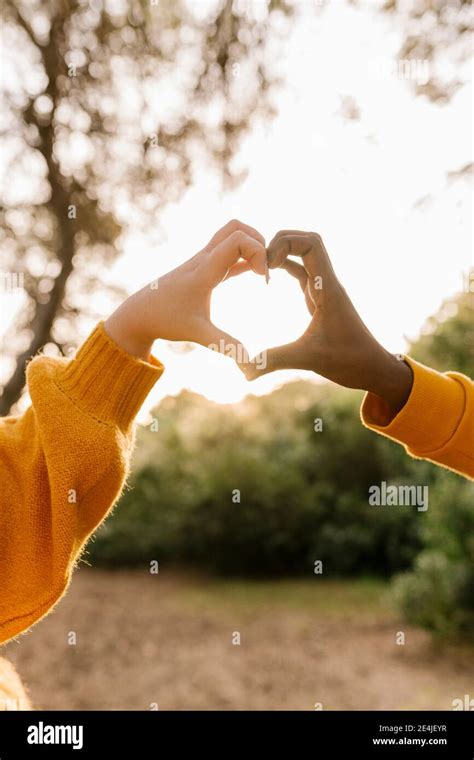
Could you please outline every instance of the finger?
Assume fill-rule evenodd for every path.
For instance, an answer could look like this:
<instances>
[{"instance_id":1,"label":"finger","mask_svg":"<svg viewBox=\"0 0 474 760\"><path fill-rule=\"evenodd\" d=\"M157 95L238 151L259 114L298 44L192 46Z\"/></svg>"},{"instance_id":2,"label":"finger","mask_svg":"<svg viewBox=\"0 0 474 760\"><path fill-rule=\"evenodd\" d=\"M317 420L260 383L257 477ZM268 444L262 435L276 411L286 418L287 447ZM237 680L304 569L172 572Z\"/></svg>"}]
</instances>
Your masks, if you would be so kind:
<instances>
[{"instance_id":1,"label":"finger","mask_svg":"<svg viewBox=\"0 0 474 760\"><path fill-rule=\"evenodd\" d=\"M303 264L311 280L317 276L322 278L326 277L331 278L335 277L330 260L321 237L316 232L304 235L283 235L277 239L275 243L268 248L267 255L270 267L273 268L282 265L289 255L300 256L303 258Z\"/></svg>"},{"instance_id":2,"label":"finger","mask_svg":"<svg viewBox=\"0 0 474 760\"><path fill-rule=\"evenodd\" d=\"M325 249L323 245L322 240L317 233L295 233L283 234L282 230L282 234L278 234L271 242L267 249L268 259L271 268L275 268L280 265L288 255L303 257L313 250Z\"/></svg>"},{"instance_id":3,"label":"finger","mask_svg":"<svg viewBox=\"0 0 474 760\"><path fill-rule=\"evenodd\" d=\"M245 259L249 264L251 270L261 275L265 275L267 271L267 265L266 250L264 245L242 231L234 231L210 252L212 266L211 268L213 279L216 283L221 281L232 267L239 262L239 259Z\"/></svg>"},{"instance_id":4,"label":"finger","mask_svg":"<svg viewBox=\"0 0 474 760\"><path fill-rule=\"evenodd\" d=\"M299 230L279 230L273 238L270 243L267 247L267 258L270 268L276 268L278 265L273 262L274 255L274 251L278 246L279 241L283 238L300 236L304 237L310 235L312 232L308 232Z\"/></svg>"},{"instance_id":5,"label":"finger","mask_svg":"<svg viewBox=\"0 0 474 760\"><path fill-rule=\"evenodd\" d=\"M311 234L311 232L298 230L279 230L276 234L272 239L268 247L269 248L275 245L278 239L284 236L295 235L306 235Z\"/></svg>"},{"instance_id":6,"label":"finger","mask_svg":"<svg viewBox=\"0 0 474 760\"><path fill-rule=\"evenodd\" d=\"M310 314L314 314L315 303L311 295L311 291L308 286L309 280L307 271L303 266L289 259L288 259L280 266L299 281L300 286L304 294L306 304Z\"/></svg>"},{"instance_id":7,"label":"finger","mask_svg":"<svg viewBox=\"0 0 474 760\"><path fill-rule=\"evenodd\" d=\"M249 355L246 349L238 339L217 327L211 322L206 321L200 327L199 335L197 342L211 350L216 351L234 360L240 365L246 366L249 362Z\"/></svg>"},{"instance_id":8,"label":"finger","mask_svg":"<svg viewBox=\"0 0 474 760\"><path fill-rule=\"evenodd\" d=\"M308 280L308 276L306 271L304 267L293 260L288 259L282 263L281 267L298 280L302 290L305 292Z\"/></svg>"},{"instance_id":9,"label":"finger","mask_svg":"<svg viewBox=\"0 0 474 760\"><path fill-rule=\"evenodd\" d=\"M227 274L224 279L226 280L232 277L237 276L250 270L251 270L251 266L249 262L244 260L241 260L232 266L229 270Z\"/></svg>"},{"instance_id":10,"label":"finger","mask_svg":"<svg viewBox=\"0 0 474 760\"><path fill-rule=\"evenodd\" d=\"M288 256L298 256L297 251L296 242L297 238L302 238L304 244L307 239L307 235L304 233L291 233L287 235L277 235L267 248L267 260L270 268L278 268Z\"/></svg>"},{"instance_id":11,"label":"finger","mask_svg":"<svg viewBox=\"0 0 474 760\"><path fill-rule=\"evenodd\" d=\"M241 367L247 379L251 381L271 372L283 369L305 369L304 362L304 355L298 341L266 350L255 357L245 366Z\"/></svg>"},{"instance_id":12,"label":"finger","mask_svg":"<svg viewBox=\"0 0 474 760\"><path fill-rule=\"evenodd\" d=\"M232 219L219 230L211 239L204 250L210 250L215 247L228 237L234 232L240 231L245 233L265 246L265 239L256 229L236 219Z\"/></svg>"}]
</instances>

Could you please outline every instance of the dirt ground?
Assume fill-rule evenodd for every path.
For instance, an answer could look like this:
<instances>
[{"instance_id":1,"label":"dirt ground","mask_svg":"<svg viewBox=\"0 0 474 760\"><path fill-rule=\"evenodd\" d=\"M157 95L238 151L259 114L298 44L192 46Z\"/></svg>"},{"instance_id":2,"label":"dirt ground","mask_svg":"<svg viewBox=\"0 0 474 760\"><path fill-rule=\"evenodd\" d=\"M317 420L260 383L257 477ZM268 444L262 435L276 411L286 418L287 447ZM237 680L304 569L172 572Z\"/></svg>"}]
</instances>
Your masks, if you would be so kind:
<instances>
[{"instance_id":1,"label":"dirt ground","mask_svg":"<svg viewBox=\"0 0 474 760\"><path fill-rule=\"evenodd\" d=\"M385 585L376 582L278 581L255 583L217 581L198 576L161 572L155 576L146 571L104 571L83 567L76 572L70 591L54 612L23 636L3 648L2 654L15 663L29 690L34 706L41 709L178 709L278 709L313 710L318 702L325 709L452 709L452 700L474 694L474 649L464 646L433 644L427 634L401 623L385 604ZM405 633L405 645L396 645L397 632ZM71 645L71 631L76 637L76 645Z\"/></svg>"}]
</instances>

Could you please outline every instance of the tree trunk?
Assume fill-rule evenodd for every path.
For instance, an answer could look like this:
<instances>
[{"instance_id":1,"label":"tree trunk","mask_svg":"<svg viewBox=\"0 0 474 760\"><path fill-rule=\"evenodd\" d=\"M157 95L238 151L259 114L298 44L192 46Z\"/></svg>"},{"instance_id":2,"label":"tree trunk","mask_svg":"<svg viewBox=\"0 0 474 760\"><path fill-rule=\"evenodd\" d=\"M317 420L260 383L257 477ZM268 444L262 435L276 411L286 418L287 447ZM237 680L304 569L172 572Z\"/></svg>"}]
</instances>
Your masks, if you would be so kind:
<instances>
[{"instance_id":1,"label":"tree trunk","mask_svg":"<svg viewBox=\"0 0 474 760\"><path fill-rule=\"evenodd\" d=\"M37 304L35 314L31 326L33 337L27 349L17 357L15 370L5 386L0 401L0 417L8 414L13 406L20 398L25 382L25 370L27 362L49 341L54 318L61 303L64 295L67 280L73 269L71 255L69 261L64 261L62 270L56 279L47 304Z\"/></svg>"},{"instance_id":2,"label":"tree trunk","mask_svg":"<svg viewBox=\"0 0 474 760\"><path fill-rule=\"evenodd\" d=\"M59 52L64 46L61 41L63 19L58 16L53 22L48 43L42 47L38 45L31 30L17 10L18 20L40 51L48 80L46 92L52 98L53 108L50 122L46 125L36 122L32 107L28 107L24 120L34 122L40 133L41 143L39 150L44 158L48 168L48 179L51 190L51 196L48 206L55 219L59 235L60 247L57 256L62 265L60 273L56 279L47 303L36 303L34 315L30 327L33 333L33 337L28 347L17 359L16 368L4 388L0 404L0 416L8 414L21 395L25 382L25 369L27 362L49 341L55 317L64 297L68 278L73 270L74 241L75 225L73 220L68 218L69 195L61 176L60 169L54 158L54 115L57 102L56 79L60 73L67 73Z\"/></svg>"}]
</instances>

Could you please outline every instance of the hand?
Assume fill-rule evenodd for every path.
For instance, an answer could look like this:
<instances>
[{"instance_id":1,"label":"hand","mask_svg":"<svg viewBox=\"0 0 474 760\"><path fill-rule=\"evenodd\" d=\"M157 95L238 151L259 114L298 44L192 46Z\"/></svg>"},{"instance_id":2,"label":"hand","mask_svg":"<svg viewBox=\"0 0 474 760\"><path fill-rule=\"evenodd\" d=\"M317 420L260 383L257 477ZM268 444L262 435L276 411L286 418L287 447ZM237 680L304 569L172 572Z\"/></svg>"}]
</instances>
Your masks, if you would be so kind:
<instances>
[{"instance_id":1,"label":"hand","mask_svg":"<svg viewBox=\"0 0 474 760\"><path fill-rule=\"evenodd\" d=\"M284 230L277 234L268 247L267 255L270 268L281 267L297 278L303 291L311 319L310 324L301 337L292 343L268 350L243 369L249 380L279 369L292 368L311 370L343 386L371 391L381 398L386 406L386 415L393 416L405 403L412 387L412 372L409 366L384 349L365 326L341 284L337 278L322 240L319 234ZM302 257L302 265L291 259L289 255Z\"/></svg>"},{"instance_id":2,"label":"hand","mask_svg":"<svg viewBox=\"0 0 474 760\"><path fill-rule=\"evenodd\" d=\"M249 358L238 340L215 326L210 319L211 292L223 280L249 270L267 276L268 270L264 238L254 229L238 221L233 220L220 229L203 249L185 263L145 287L126 300L105 322L105 330L117 344L133 355L146 360L150 355L153 343L158 338L173 341L192 341L222 352L244 362Z\"/></svg>"}]
</instances>

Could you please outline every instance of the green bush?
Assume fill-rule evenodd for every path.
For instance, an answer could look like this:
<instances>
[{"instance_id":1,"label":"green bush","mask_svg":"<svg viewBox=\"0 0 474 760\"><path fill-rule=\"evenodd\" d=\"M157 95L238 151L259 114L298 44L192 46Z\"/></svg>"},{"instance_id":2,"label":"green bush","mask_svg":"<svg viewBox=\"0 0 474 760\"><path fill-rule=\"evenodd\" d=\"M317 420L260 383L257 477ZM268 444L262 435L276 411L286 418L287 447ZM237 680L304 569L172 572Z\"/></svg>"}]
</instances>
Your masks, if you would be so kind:
<instances>
[{"instance_id":1,"label":"green bush","mask_svg":"<svg viewBox=\"0 0 474 760\"><path fill-rule=\"evenodd\" d=\"M233 407L223 407L188 392L163 401L153 415L159 419L159 432L143 429L139 432L137 456L130 486L114 515L97 534L89 552L94 562L112 565L139 564L153 559L194 563L216 572L246 575L311 573L316 560L323 560L325 574L377 573L386 575L409 566L420 547L421 514L412 509L371 508L368 503L368 486L397 477L406 478L412 466L401 448L361 427L358 412L360 393L296 381L265 397L251 397ZM322 418L323 432L314 432L314 419Z\"/></svg>"},{"instance_id":2,"label":"green bush","mask_svg":"<svg viewBox=\"0 0 474 760\"><path fill-rule=\"evenodd\" d=\"M439 472L430 488L437 493L436 509L429 509L423 531L425 545L429 547L417 557L413 571L398 576L394 581L393 596L396 604L409 621L440 635L458 633L474 635L474 485L446 472Z\"/></svg>"},{"instance_id":3,"label":"green bush","mask_svg":"<svg viewBox=\"0 0 474 760\"><path fill-rule=\"evenodd\" d=\"M433 470L429 463L419 463L419 474L426 468L425 475L429 481L433 502L423 523L422 537L425 548L417 559L413 570L395 579L393 595L396 603L408 620L438 634L465 634L474 638L474 484L456 475L440 469ZM474 378L474 293L464 292L445 302L437 314L428 320L420 338L411 346L410 355L440 371L458 370Z\"/></svg>"}]
</instances>

